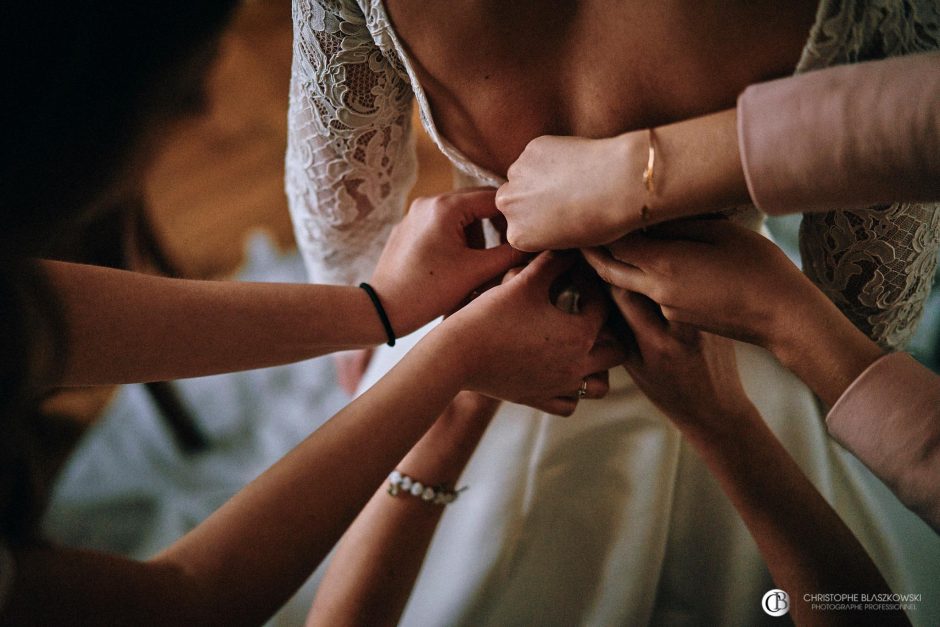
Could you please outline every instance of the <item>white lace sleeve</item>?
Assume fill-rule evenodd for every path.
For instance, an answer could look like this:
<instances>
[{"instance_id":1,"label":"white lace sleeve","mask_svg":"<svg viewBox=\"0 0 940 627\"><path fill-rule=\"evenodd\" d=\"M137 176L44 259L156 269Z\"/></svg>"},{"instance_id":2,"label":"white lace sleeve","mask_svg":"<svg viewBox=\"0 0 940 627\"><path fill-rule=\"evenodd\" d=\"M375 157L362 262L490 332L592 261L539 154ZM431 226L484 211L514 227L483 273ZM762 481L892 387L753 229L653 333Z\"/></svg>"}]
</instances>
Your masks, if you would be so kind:
<instances>
[{"instance_id":1,"label":"white lace sleeve","mask_svg":"<svg viewBox=\"0 0 940 627\"><path fill-rule=\"evenodd\" d=\"M940 205L910 203L816 214L804 214L800 232L800 248L805 272L853 322L884 348L896 350L903 347L914 333L933 280L940 240ZM940 49L940 4L933 0L824 0L820 5L818 19L799 65L800 72L829 66Z\"/></svg>"},{"instance_id":2,"label":"white lace sleeve","mask_svg":"<svg viewBox=\"0 0 940 627\"><path fill-rule=\"evenodd\" d=\"M890 206L821 214L805 214L800 228L800 248L805 272L856 325L885 349L898 350L907 344L915 331L933 280L940 240L940 208L935 204L895 204Z\"/></svg>"},{"instance_id":3,"label":"white lace sleeve","mask_svg":"<svg viewBox=\"0 0 940 627\"><path fill-rule=\"evenodd\" d=\"M286 191L298 246L305 260L311 282L350 284L368 279L392 227L401 218L407 193L414 182L416 165L410 119L413 94L403 72L384 55L374 41L358 6L354 2L318 0L293 0L294 45L288 121L288 144L286 160Z\"/></svg>"}]
</instances>

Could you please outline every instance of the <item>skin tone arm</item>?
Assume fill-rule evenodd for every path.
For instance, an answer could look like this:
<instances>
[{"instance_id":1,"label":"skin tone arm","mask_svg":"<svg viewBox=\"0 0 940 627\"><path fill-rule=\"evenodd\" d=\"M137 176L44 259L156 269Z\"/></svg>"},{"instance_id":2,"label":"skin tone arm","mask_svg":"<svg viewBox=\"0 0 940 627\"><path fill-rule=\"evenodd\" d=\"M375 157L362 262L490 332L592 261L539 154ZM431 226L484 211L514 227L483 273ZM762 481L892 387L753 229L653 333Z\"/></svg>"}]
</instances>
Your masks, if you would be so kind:
<instances>
[{"instance_id":1,"label":"skin tone arm","mask_svg":"<svg viewBox=\"0 0 940 627\"><path fill-rule=\"evenodd\" d=\"M796 625L858 625L859 614L814 611L802 595L823 591L854 593L890 593L889 587L861 544L800 470L746 396L740 382L732 343L728 339L701 333L687 325L662 319L655 304L643 296L613 287L614 298L634 332L637 350L624 365L639 387L669 417L698 452L742 518L765 559L775 584L790 595L791 614ZM878 613L879 624L909 625L904 612Z\"/></svg>"},{"instance_id":2,"label":"skin tone arm","mask_svg":"<svg viewBox=\"0 0 940 627\"><path fill-rule=\"evenodd\" d=\"M852 324L838 309L771 241L748 229L723 219L707 220L699 219L660 225L646 233L633 233L606 247L585 250L584 255L605 281L624 289L645 295L659 304L666 320L692 325L703 330L762 346L775 354L782 364L802 379L830 407L849 385L884 352Z\"/></svg>"},{"instance_id":3,"label":"skin tone arm","mask_svg":"<svg viewBox=\"0 0 940 627\"><path fill-rule=\"evenodd\" d=\"M646 129L607 139L545 136L533 140L509 170L507 183L500 188L496 202L508 221L508 241L523 251L603 245L644 226L751 202L771 213L794 213L904 201L930 201L940 199L940 173L935 156L940 145L940 121L935 104L940 96L940 55L934 52L821 70L749 87L738 100L738 108L655 128L654 190L649 192L642 181L648 158L649 138Z\"/></svg>"},{"instance_id":4,"label":"skin tone arm","mask_svg":"<svg viewBox=\"0 0 940 627\"><path fill-rule=\"evenodd\" d=\"M597 310L575 315L562 312L549 301L550 284L573 263L571 258L543 254L510 283L491 289L426 336L389 374L203 523L154 559L143 563L93 553L51 548L16 550L17 570L12 595L0 622L12 624L258 624L273 613L297 588L323 558L387 474L462 389L513 400L570 395L594 368L590 350L604 319Z\"/></svg>"},{"instance_id":5,"label":"skin tone arm","mask_svg":"<svg viewBox=\"0 0 940 627\"><path fill-rule=\"evenodd\" d=\"M387 341L376 311L364 290L348 286L276 284L178 280L85 265L43 261L55 294L62 304L70 349L60 384L72 385L139 382L207 375L292 362L344 349L371 346ZM507 245L487 250L470 249L464 229L480 219L494 215L493 192L476 190L417 200L389 239L371 282L382 301L397 336L406 335L431 320L455 309L471 290L517 264L523 257Z\"/></svg>"},{"instance_id":6,"label":"skin tone arm","mask_svg":"<svg viewBox=\"0 0 940 627\"><path fill-rule=\"evenodd\" d=\"M396 625L403 611L444 508L411 496L390 497L384 484L378 490L343 537L319 588L307 621L307 625ZM404 474L431 485L442 485L453 488L498 407L498 403L478 395L462 393L397 467Z\"/></svg>"},{"instance_id":7,"label":"skin tone arm","mask_svg":"<svg viewBox=\"0 0 940 627\"><path fill-rule=\"evenodd\" d=\"M308 625L396 625L405 607L444 508L410 496L390 497L384 484L377 491L369 503L344 536L319 587L308 620ZM452 490L498 406L490 400L466 393L455 402L397 467L403 473L428 485L443 485ZM585 398L602 398L608 391L606 370L622 362L624 354L618 343L599 343L592 349L591 368L604 374L588 377ZM606 317L607 300L599 290L583 286L582 301L585 312ZM573 410L578 400L573 393L568 409Z\"/></svg>"},{"instance_id":8,"label":"skin tone arm","mask_svg":"<svg viewBox=\"0 0 940 627\"><path fill-rule=\"evenodd\" d=\"M654 192L647 191L642 179L648 163L649 137L646 130L634 131L608 139L544 136L531 141L519 158L507 171L508 182L499 188L496 200L498 208L507 218L507 239L515 248L528 251L582 247L609 243L630 232L651 224L749 202L749 196L737 147L736 114L734 109L657 128L653 134L654 155ZM648 207L647 218L643 219L643 206Z\"/></svg>"}]
</instances>

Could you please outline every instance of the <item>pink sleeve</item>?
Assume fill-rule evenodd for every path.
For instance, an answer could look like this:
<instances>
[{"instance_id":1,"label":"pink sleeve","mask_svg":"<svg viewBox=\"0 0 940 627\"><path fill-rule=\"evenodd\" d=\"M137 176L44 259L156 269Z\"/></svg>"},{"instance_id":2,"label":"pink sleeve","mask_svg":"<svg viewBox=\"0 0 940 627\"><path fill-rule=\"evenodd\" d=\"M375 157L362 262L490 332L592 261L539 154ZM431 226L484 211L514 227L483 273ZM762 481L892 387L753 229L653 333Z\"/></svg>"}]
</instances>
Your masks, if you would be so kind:
<instances>
[{"instance_id":1,"label":"pink sleeve","mask_svg":"<svg viewBox=\"0 0 940 627\"><path fill-rule=\"evenodd\" d=\"M877 360L852 383L829 412L827 423L830 434L864 463L896 493L901 500L940 533L940 378L905 353L891 353Z\"/></svg>"},{"instance_id":2,"label":"pink sleeve","mask_svg":"<svg viewBox=\"0 0 940 627\"><path fill-rule=\"evenodd\" d=\"M772 215L865 206L883 202L940 200L940 53L928 53L833 68L750 86L737 99L739 149L750 194L758 208Z\"/></svg>"}]
</instances>

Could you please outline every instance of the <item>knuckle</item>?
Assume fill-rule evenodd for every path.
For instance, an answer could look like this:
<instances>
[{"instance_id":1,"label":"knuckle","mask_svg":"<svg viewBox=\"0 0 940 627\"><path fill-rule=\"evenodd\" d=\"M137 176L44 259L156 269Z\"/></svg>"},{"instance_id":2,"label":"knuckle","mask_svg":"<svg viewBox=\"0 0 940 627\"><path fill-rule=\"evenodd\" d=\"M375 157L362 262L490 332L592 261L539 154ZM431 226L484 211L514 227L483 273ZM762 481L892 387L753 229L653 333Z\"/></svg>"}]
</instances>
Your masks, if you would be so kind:
<instances>
[{"instance_id":1,"label":"knuckle","mask_svg":"<svg viewBox=\"0 0 940 627\"><path fill-rule=\"evenodd\" d=\"M656 282L651 285L648 291L649 298L658 303L669 302L670 298L671 292L667 286L660 282Z\"/></svg>"},{"instance_id":2,"label":"knuckle","mask_svg":"<svg viewBox=\"0 0 940 627\"><path fill-rule=\"evenodd\" d=\"M662 257L655 259L653 266L657 272L667 277L670 277L674 275L676 270L675 261L669 257Z\"/></svg>"}]
</instances>

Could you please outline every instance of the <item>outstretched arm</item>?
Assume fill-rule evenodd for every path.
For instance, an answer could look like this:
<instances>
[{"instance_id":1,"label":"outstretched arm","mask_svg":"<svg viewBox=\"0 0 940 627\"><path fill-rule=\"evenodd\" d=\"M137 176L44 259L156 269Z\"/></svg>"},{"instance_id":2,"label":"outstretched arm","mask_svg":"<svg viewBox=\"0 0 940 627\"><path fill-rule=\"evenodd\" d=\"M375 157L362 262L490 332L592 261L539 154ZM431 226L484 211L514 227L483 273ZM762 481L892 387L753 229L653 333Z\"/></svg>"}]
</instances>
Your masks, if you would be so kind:
<instances>
[{"instance_id":1,"label":"outstretched arm","mask_svg":"<svg viewBox=\"0 0 940 627\"><path fill-rule=\"evenodd\" d=\"M308 618L308 625L397 625L445 507L406 494L390 496L387 480L378 490L343 537L320 585ZM430 486L442 486L454 491L458 480L498 406L497 401L471 393L462 393L451 404L419 442L396 467L404 475Z\"/></svg>"},{"instance_id":2,"label":"outstretched arm","mask_svg":"<svg viewBox=\"0 0 940 627\"><path fill-rule=\"evenodd\" d=\"M344 536L320 586L308 620L310 625L393 625L397 623L408 599L443 510L441 505L426 502L419 498L405 495L391 496L385 484L380 488ZM475 449L497 407L496 403L479 395L465 394L457 398L397 467L400 472L429 486L442 485L452 490ZM623 361L623 352L619 346L599 341L592 350L590 358L584 369L584 398L601 398L608 392L607 370ZM607 298L585 285L579 302L585 314L596 319L606 319ZM573 387L566 397L554 399L555 405L543 406L550 413L570 414L574 409L579 395ZM459 500L452 506L459 508L463 505Z\"/></svg>"},{"instance_id":3,"label":"outstretched arm","mask_svg":"<svg viewBox=\"0 0 940 627\"><path fill-rule=\"evenodd\" d=\"M17 573L11 598L0 619L13 624L259 624L285 601L319 563L382 480L461 389L518 401L571 395L591 368L590 346L604 320L597 313L565 314L549 303L550 284L572 263L569 259L544 254L510 283L491 289L430 333L385 377L204 522L150 562L142 563L92 553L50 548L16 549Z\"/></svg>"},{"instance_id":4,"label":"outstretched arm","mask_svg":"<svg viewBox=\"0 0 940 627\"><path fill-rule=\"evenodd\" d=\"M940 523L940 378L904 354L884 355L882 349L857 328L767 238L724 220L694 220L656 227L646 234L634 233L605 248L584 251L587 258L605 280L624 289L644 294L660 304L663 315L669 320L763 346L805 382L832 409L826 421L831 435L864 463L896 493L902 502L938 530Z\"/></svg>"},{"instance_id":5,"label":"outstretched arm","mask_svg":"<svg viewBox=\"0 0 940 627\"><path fill-rule=\"evenodd\" d=\"M633 233L605 247L586 250L584 255L605 281L624 289L646 295L661 306L663 314L670 321L689 324L706 331L759 345L773 352L784 365L795 372L828 405L832 405L859 374L882 354L882 350L862 333L811 283L774 243L759 234L724 219L699 219L659 225L646 233Z\"/></svg>"},{"instance_id":6,"label":"outstretched arm","mask_svg":"<svg viewBox=\"0 0 940 627\"><path fill-rule=\"evenodd\" d=\"M42 263L63 310L69 349L62 383L67 385L135 382L189 377L282 364L348 348L371 347L388 339L375 309L364 290L350 286L271 284L170 279L105 268L57 262ZM406 218L394 228L371 281L399 337L456 308L470 291L518 263L522 257L507 245L487 250L470 249L464 228L496 213L492 191L476 190L416 200Z\"/></svg>"},{"instance_id":7,"label":"outstretched arm","mask_svg":"<svg viewBox=\"0 0 940 627\"><path fill-rule=\"evenodd\" d=\"M677 218L698 215L750 201L769 214L820 212L887 202L940 201L940 117L936 103L940 97L940 54L934 52L832 68L751 86L740 96L737 108L656 128L652 136L655 153L652 192L643 184L643 172L649 164L649 136L645 129L598 141L572 137L542 137L534 139L508 171L508 182L499 189L498 206L507 217L509 242L523 250L603 245L639 228Z\"/></svg>"},{"instance_id":8,"label":"outstretched arm","mask_svg":"<svg viewBox=\"0 0 940 627\"><path fill-rule=\"evenodd\" d=\"M760 549L776 584L790 595L794 622L799 625L856 624L858 615L814 612L802 595L819 591L880 593L890 591L881 574L857 539L813 486L766 425L741 386L731 341L700 332L689 326L662 320L656 305L645 297L614 288L615 299L636 336L637 352L624 364L639 386L693 444L741 516ZM903 612L879 615L882 624L909 624Z\"/></svg>"}]
</instances>

